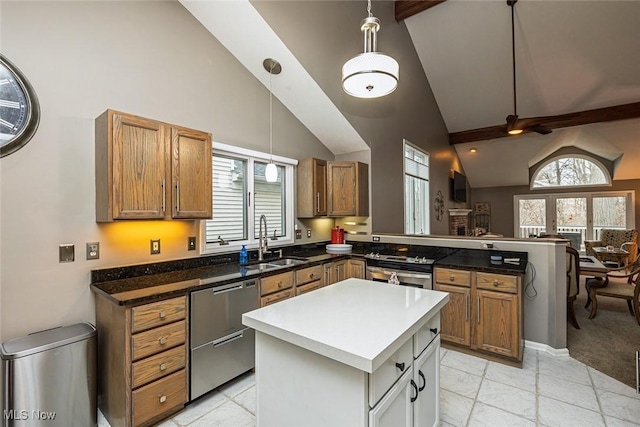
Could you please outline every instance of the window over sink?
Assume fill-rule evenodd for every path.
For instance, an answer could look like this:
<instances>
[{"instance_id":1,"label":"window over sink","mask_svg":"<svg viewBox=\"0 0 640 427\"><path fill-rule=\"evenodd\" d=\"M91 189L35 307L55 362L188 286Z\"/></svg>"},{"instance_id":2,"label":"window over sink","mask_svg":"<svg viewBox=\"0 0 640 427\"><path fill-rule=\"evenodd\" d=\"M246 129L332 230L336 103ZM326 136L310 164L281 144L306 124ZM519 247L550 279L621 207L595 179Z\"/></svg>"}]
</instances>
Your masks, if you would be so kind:
<instances>
[{"instance_id":1,"label":"window over sink","mask_svg":"<svg viewBox=\"0 0 640 427\"><path fill-rule=\"evenodd\" d=\"M213 218L202 222L202 232L205 244L203 253L227 252L239 250L243 244L249 249L258 247L260 216L264 214L267 220L267 230L270 246L293 243L294 223L294 167L298 160L273 155L273 162L277 165L278 176L276 182L270 183L266 181L264 171L270 158L269 154L214 142L212 157ZM275 235L277 241L272 240Z\"/></svg>"}]
</instances>

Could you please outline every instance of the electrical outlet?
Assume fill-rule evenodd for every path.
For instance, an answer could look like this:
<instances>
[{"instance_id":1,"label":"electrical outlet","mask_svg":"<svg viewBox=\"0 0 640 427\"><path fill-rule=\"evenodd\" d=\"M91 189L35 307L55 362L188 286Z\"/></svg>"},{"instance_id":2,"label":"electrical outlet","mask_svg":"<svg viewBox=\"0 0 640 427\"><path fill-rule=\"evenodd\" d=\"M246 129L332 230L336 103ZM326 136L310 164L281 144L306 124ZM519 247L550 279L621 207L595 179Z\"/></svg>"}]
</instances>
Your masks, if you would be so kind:
<instances>
[{"instance_id":1,"label":"electrical outlet","mask_svg":"<svg viewBox=\"0 0 640 427\"><path fill-rule=\"evenodd\" d=\"M152 255L155 254L160 254L160 239L151 239L150 244L150 252Z\"/></svg>"},{"instance_id":2,"label":"electrical outlet","mask_svg":"<svg viewBox=\"0 0 640 427\"><path fill-rule=\"evenodd\" d=\"M73 244L61 244L63 245L59 245L59 262L61 263L70 262L74 262L75 258L75 249Z\"/></svg>"},{"instance_id":3,"label":"electrical outlet","mask_svg":"<svg viewBox=\"0 0 640 427\"><path fill-rule=\"evenodd\" d=\"M372 239L373 242L378 242L380 241L380 237L378 236L373 236Z\"/></svg>"},{"instance_id":4,"label":"electrical outlet","mask_svg":"<svg viewBox=\"0 0 640 427\"><path fill-rule=\"evenodd\" d=\"M86 259L89 260L99 259L99 242L90 242L86 243Z\"/></svg>"},{"instance_id":5,"label":"electrical outlet","mask_svg":"<svg viewBox=\"0 0 640 427\"><path fill-rule=\"evenodd\" d=\"M194 236L189 236L188 239L188 251L191 251L196 249L196 237Z\"/></svg>"},{"instance_id":6,"label":"electrical outlet","mask_svg":"<svg viewBox=\"0 0 640 427\"><path fill-rule=\"evenodd\" d=\"M311 237L312 233L311 235L312 230L311 229L307 229L307 238L311 238Z\"/></svg>"},{"instance_id":7,"label":"electrical outlet","mask_svg":"<svg viewBox=\"0 0 640 427\"><path fill-rule=\"evenodd\" d=\"M296 229L295 232L295 239L301 239L302 237L302 230L298 229Z\"/></svg>"},{"instance_id":8,"label":"electrical outlet","mask_svg":"<svg viewBox=\"0 0 640 427\"><path fill-rule=\"evenodd\" d=\"M492 249L494 248L494 244L492 243L488 243L488 242L486 243L481 243L481 248L484 249Z\"/></svg>"}]
</instances>

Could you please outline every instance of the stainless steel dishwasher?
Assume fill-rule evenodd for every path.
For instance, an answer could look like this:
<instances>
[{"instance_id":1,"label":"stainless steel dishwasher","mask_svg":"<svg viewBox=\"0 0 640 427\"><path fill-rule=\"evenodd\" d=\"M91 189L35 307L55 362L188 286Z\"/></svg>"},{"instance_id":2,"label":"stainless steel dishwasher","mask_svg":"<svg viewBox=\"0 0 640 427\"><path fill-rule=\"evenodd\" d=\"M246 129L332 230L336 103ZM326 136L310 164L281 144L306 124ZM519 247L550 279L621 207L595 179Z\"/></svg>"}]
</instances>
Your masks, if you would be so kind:
<instances>
[{"instance_id":1,"label":"stainless steel dishwasher","mask_svg":"<svg viewBox=\"0 0 640 427\"><path fill-rule=\"evenodd\" d=\"M242 314L259 307L259 299L257 287L258 279L251 279L197 291L191 293L190 304L190 350L191 354L190 367L190 398L193 400L245 372L255 367L255 335L253 330L242 325Z\"/></svg>"}]
</instances>

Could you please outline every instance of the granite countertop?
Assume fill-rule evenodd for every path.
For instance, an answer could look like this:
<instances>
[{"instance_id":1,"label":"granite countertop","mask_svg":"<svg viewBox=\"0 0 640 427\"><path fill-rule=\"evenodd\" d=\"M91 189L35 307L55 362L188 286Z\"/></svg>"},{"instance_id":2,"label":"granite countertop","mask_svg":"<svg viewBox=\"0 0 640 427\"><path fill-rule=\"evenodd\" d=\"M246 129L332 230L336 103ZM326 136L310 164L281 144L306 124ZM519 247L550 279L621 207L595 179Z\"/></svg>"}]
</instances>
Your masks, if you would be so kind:
<instances>
[{"instance_id":1,"label":"granite countertop","mask_svg":"<svg viewBox=\"0 0 640 427\"><path fill-rule=\"evenodd\" d=\"M462 249L446 257L436 261L435 266L440 267L465 268L485 272L518 275L525 274L528 261L528 254L524 252L489 250ZM503 262L499 263L492 263L490 259L491 255L500 255L504 258L519 258L519 262L515 264Z\"/></svg>"},{"instance_id":2,"label":"granite countertop","mask_svg":"<svg viewBox=\"0 0 640 427\"><path fill-rule=\"evenodd\" d=\"M283 266L261 271L254 265L258 261L252 260L247 266L241 266L235 261L221 263L191 268L184 268L171 271L149 274L150 268L145 269L143 274L132 277L120 277L127 275L113 272L114 279L100 277L90 285L93 291L101 294L117 304L122 305L132 305L184 294L188 292L226 284L237 281L257 279L292 270L314 266L335 260L345 259L364 256L365 251L356 251L346 254L328 254L323 249L304 251L304 257L300 251L294 255L284 255L285 258L289 256L303 257L308 261L297 265Z\"/></svg>"},{"instance_id":3,"label":"granite countertop","mask_svg":"<svg viewBox=\"0 0 640 427\"><path fill-rule=\"evenodd\" d=\"M448 293L405 286L388 285L361 279L351 278L300 296L282 301L275 306L268 306L243 314L243 324L256 330L369 373L373 372L407 341L422 326L445 305L449 298Z\"/></svg>"}]
</instances>

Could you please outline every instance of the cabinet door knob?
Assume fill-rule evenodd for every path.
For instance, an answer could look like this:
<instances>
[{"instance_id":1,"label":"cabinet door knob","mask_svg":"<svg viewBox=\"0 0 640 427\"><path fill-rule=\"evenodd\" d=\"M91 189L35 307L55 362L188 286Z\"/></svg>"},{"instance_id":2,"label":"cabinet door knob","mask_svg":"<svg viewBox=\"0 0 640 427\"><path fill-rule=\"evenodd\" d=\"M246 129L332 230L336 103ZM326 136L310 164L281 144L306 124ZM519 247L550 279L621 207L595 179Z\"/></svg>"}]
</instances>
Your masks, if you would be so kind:
<instances>
[{"instance_id":1,"label":"cabinet door knob","mask_svg":"<svg viewBox=\"0 0 640 427\"><path fill-rule=\"evenodd\" d=\"M162 319L166 318L166 313L163 309L161 312L160 310L159 317Z\"/></svg>"},{"instance_id":2,"label":"cabinet door knob","mask_svg":"<svg viewBox=\"0 0 640 427\"><path fill-rule=\"evenodd\" d=\"M395 365L398 369L403 372L405 368L405 364L403 361L402 363L396 362Z\"/></svg>"},{"instance_id":3,"label":"cabinet door knob","mask_svg":"<svg viewBox=\"0 0 640 427\"><path fill-rule=\"evenodd\" d=\"M160 395L159 401L160 403L164 403L167 399L168 398L164 395L162 395L161 397Z\"/></svg>"},{"instance_id":4,"label":"cabinet door knob","mask_svg":"<svg viewBox=\"0 0 640 427\"><path fill-rule=\"evenodd\" d=\"M314 273L311 273L309 276L310 279L313 279L314 277Z\"/></svg>"},{"instance_id":5,"label":"cabinet door knob","mask_svg":"<svg viewBox=\"0 0 640 427\"><path fill-rule=\"evenodd\" d=\"M500 286L499 285L499 281L498 280L494 280L493 282L493 286L496 287Z\"/></svg>"},{"instance_id":6,"label":"cabinet door knob","mask_svg":"<svg viewBox=\"0 0 640 427\"><path fill-rule=\"evenodd\" d=\"M159 368L160 370L161 371L167 370L166 369L166 365L165 363L161 363Z\"/></svg>"},{"instance_id":7,"label":"cabinet door knob","mask_svg":"<svg viewBox=\"0 0 640 427\"><path fill-rule=\"evenodd\" d=\"M438 329L436 328L430 328L430 332L434 334L435 335L439 334L438 333Z\"/></svg>"},{"instance_id":8,"label":"cabinet door knob","mask_svg":"<svg viewBox=\"0 0 640 427\"><path fill-rule=\"evenodd\" d=\"M282 282L280 281L277 282L277 287L280 288L282 287Z\"/></svg>"},{"instance_id":9,"label":"cabinet door knob","mask_svg":"<svg viewBox=\"0 0 640 427\"><path fill-rule=\"evenodd\" d=\"M454 281L455 279L453 275L452 274L449 278L450 281Z\"/></svg>"},{"instance_id":10,"label":"cabinet door knob","mask_svg":"<svg viewBox=\"0 0 640 427\"><path fill-rule=\"evenodd\" d=\"M159 341L158 339L160 345L162 345L166 344L167 340L167 338L165 337L161 337L160 339L159 337Z\"/></svg>"}]
</instances>

